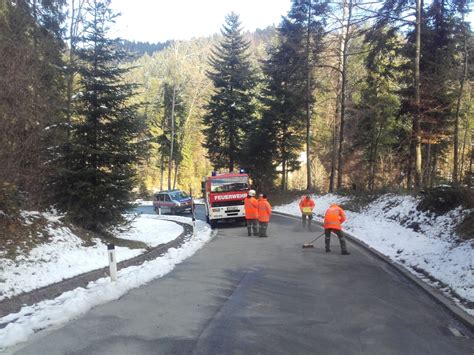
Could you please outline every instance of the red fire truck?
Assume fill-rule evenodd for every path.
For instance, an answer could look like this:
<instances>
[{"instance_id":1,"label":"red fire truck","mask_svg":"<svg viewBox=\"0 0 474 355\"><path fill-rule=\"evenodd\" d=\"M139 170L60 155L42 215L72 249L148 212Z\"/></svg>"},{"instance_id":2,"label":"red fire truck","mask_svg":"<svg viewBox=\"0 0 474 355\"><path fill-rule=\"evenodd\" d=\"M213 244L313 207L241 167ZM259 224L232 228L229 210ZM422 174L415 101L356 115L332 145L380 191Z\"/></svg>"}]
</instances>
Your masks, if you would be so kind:
<instances>
[{"instance_id":1,"label":"red fire truck","mask_svg":"<svg viewBox=\"0 0 474 355\"><path fill-rule=\"evenodd\" d=\"M247 174L243 173L232 173L218 174L213 171L212 176L207 177L203 183L203 192L206 210L206 221L214 228L217 221L227 219L241 219L245 221L244 200L248 193L249 189L249 178Z\"/></svg>"}]
</instances>

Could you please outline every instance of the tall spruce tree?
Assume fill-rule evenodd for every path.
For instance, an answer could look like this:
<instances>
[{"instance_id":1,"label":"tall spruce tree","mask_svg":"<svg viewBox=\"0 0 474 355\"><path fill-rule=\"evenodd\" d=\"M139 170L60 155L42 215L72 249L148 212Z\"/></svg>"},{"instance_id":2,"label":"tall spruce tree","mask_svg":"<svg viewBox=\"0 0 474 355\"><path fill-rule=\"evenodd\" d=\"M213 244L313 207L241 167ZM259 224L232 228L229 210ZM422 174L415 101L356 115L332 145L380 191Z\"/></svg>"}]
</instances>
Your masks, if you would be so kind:
<instances>
[{"instance_id":1,"label":"tall spruce tree","mask_svg":"<svg viewBox=\"0 0 474 355\"><path fill-rule=\"evenodd\" d=\"M240 26L239 17L235 12L226 16L226 22L221 31L223 38L219 45L214 49L210 60L213 70L207 73L214 85L215 91L211 97L207 107L208 112L202 120L207 127L204 129L205 139L204 147L207 148L210 161L216 169L223 168L233 171L235 167L243 163L243 149L246 141L245 134L249 129L255 114L255 109L251 93L255 85L255 80L247 52L249 44L243 37Z\"/></svg>"},{"instance_id":2,"label":"tall spruce tree","mask_svg":"<svg viewBox=\"0 0 474 355\"><path fill-rule=\"evenodd\" d=\"M118 65L129 56L114 45L114 41L106 37L109 27L115 17L109 8L111 0L94 0L89 3L86 12L85 35L78 52L80 81L80 90L77 95L69 142L65 144L62 156L63 165L56 183L55 189L57 193L59 208L67 212L72 221L90 230L104 232L110 227L124 222L123 212L130 207L130 195L134 182L135 173L133 165L139 157L140 145L136 142L142 126L136 114L137 105L127 103L134 93L135 85L123 83L122 77L129 70Z\"/></svg>"},{"instance_id":3,"label":"tall spruce tree","mask_svg":"<svg viewBox=\"0 0 474 355\"><path fill-rule=\"evenodd\" d=\"M410 147L410 153L407 160L406 174L407 176L407 188L412 188L418 192L422 187L422 175L421 120L422 116L421 107L421 74L420 70L422 30L425 24L425 13L422 0L415 0L413 5L413 1L409 0L385 0L378 11L377 20L374 26L368 32L368 37L373 43L389 39L389 36L378 37L382 29L389 26L392 28L388 33L393 36L398 35L397 31L403 32L407 37L407 45L404 51L407 56L411 58L412 65L405 68L407 75L407 90L405 90L405 101L402 109L403 113L412 118L412 127ZM415 17L412 21L405 19Z\"/></svg>"},{"instance_id":4,"label":"tall spruce tree","mask_svg":"<svg viewBox=\"0 0 474 355\"><path fill-rule=\"evenodd\" d=\"M313 91L315 87L314 68L319 59L323 29L323 24L319 17L325 12L325 5L322 1L311 0L299 1L295 0L287 17L283 19L278 29L278 43L269 49L269 58L265 61L263 70L266 77L266 84L263 116L256 134L264 135L251 140L258 142L262 140L266 142L264 149L260 149L259 156L254 158L255 161L264 160L275 164L263 164L260 174L270 179L275 173L276 166L281 166L281 189L286 190L288 173L300 168L299 156L305 144L308 164L307 188L312 189L310 162L312 107L314 103ZM268 156L262 159L262 153Z\"/></svg>"},{"instance_id":5,"label":"tall spruce tree","mask_svg":"<svg viewBox=\"0 0 474 355\"><path fill-rule=\"evenodd\" d=\"M397 94L399 90L398 83L401 75L400 66L404 64L404 60L397 54L402 44L401 39L393 38L385 42L383 48L370 48L368 55L365 60L365 66L367 70L366 84L361 91L361 96L357 108L358 119L353 148L360 149L363 153L363 163L367 169L366 176L366 188L372 192L378 187L384 187L396 180L398 175L391 173L390 180L379 179L379 167L386 156L393 151L399 152L398 138L402 135L409 138L409 133L404 128L397 116L400 108L400 100ZM396 154L403 158L403 154Z\"/></svg>"},{"instance_id":6,"label":"tall spruce tree","mask_svg":"<svg viewBox=\"0 0 474 355\"><path fill-rule=\"evenodd\" d=\"M312 110L315 102L313 92L315 86L314 69L319 60L319 55L322 50L322 41L324 30L324 21L323 16L328 8L325 0L293 0L291 9L288 15L288 20L292 22L291 28L293 31L292 35L293 46L298 47L294 52L301 68L300 70L304 72L304 80L306 87L304 95L305 99L304 103L306 156L307 164L307 172L306 185L308 190L312 189L311 170L311 150L312 142L311 138L312 134Z\"/></svg>"},{"instance_id":7,"label":"tall spruce tree","mask_svg":"<svg viewBox=\"0 0 474 355\"><path fill-rule=\"evenodd\" d=\"M279 44L269 49L269 59L263 64L267 82L264 102L266 106L261 122L261 126L266 128L261 132L267 137L260 137L267 140L267 145L270 149L265 150L270 155L266 158L272 160L281 168L281 189L285 190L287 186L287 178L288 172L298 169L300 165L298 157L305 143L305 133L306 85L306 74L303 63L304 54L300 47L296 45L304 33L302 27L297 25L285 18L278 30Z\"/></svg>"}]
</instances>

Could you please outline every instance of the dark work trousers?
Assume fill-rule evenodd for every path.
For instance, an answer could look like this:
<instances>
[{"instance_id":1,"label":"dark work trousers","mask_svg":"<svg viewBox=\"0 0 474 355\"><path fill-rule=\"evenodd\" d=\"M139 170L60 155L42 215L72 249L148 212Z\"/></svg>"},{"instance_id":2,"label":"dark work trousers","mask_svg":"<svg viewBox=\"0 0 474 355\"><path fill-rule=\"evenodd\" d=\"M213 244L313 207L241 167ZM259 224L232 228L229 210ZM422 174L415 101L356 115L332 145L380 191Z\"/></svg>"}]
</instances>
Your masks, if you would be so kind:
<instances>
[{"instance_id":1,"label":"dark work trousers","mask_svg":"<svg viewBox=\"0 0 474 355\"><path fill-rule=\"evenodd\" d=\"M347 250L346 243L345 241L343 232L341 230L331 229L325 229L325 244L326 250L330 250L330 240L331 232L335 233L338 236L340 244L341 250L341 252L346 252Z\"/></svg>"},{"instance_id":2,"label":"dark work trousers","mask_svg":"<svg viewBox=\"0 0 474 355\"><path fill-rule=\"evenodd\" d=\"M248 236L251 236L253 231L253 235L256 236L258 235L258 219L248 219L246 220L248 232Z\"/></svg>"},{"instance_id":3,"label":"dark work trousers","mask_svg":"<svg viewBox=\"0 0 474 355\"><path fill-rule=\"evenodd\" d=\"M268 237L266 233L268 225L268 222L259 222L259 236L262 237Z\"/></svg>"},{"instance_id":4,"label":"dark work trousers","mask_svg":"<svg viewBox=\"0 0 474 355\"><path fill-rule=\"evenodd\" d=\"M303 212L302 217L303 229L305 229L306 223L306 219L308 222L308 230L311 231L311 224L313 216L312 214L304 214Z\"/></svg>"}]
</instances>

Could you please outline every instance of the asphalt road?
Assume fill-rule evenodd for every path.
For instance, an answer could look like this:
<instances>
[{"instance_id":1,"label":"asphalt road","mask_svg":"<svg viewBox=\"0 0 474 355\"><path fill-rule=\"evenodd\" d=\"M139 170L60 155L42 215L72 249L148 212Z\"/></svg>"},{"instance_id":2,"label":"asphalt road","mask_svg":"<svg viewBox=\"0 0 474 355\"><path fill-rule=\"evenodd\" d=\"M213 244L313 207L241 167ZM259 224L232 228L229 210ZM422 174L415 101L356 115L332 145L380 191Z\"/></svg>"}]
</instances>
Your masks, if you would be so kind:
<instances>
[{"instance_id":1,"label":"asphalt road","mask_svg":"<svg viewBox=\"0 0 474 355\"><path fill-rule=\"evenodd\" d=\"M302 244L314 237L319 230L310 234L302 231L299 222L285 217L274 216L269 227L269 238L246 237L246 228L230 225L221 225L215 239L164 277L132 291L116 301L94 308L82 317L59 329L37 333L29 342L16 349L17 354L296 354L473 354L473 339L468 337L456 337L448 329L448 325L468 333L460 324L422 292L387 265L349 243L350 256L340 256L337 238L333 238L332 253L324 253L322 237L315 245L316 249L301 249Z\"/></svg>"}]
</instances>

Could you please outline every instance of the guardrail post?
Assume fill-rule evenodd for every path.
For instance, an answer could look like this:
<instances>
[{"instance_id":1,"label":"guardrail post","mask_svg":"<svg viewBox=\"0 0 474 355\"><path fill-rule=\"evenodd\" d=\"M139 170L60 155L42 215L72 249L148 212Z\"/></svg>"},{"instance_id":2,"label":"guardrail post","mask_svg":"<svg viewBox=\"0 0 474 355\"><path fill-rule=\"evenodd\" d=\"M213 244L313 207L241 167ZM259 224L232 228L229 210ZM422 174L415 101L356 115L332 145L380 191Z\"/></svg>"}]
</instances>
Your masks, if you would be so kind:
<instances>
[{"instance_id":1,"label":"guardrail post","mask_svg":"<svg viewBox=\"0 0 474 355\"><path fill-rule=\"evenodd\" d=\"M107 244L109 263L109 268L111 281L116 281L117 279L117 266L115 252L115 247L113 243Z\"/></svg>"}]
</instances>

